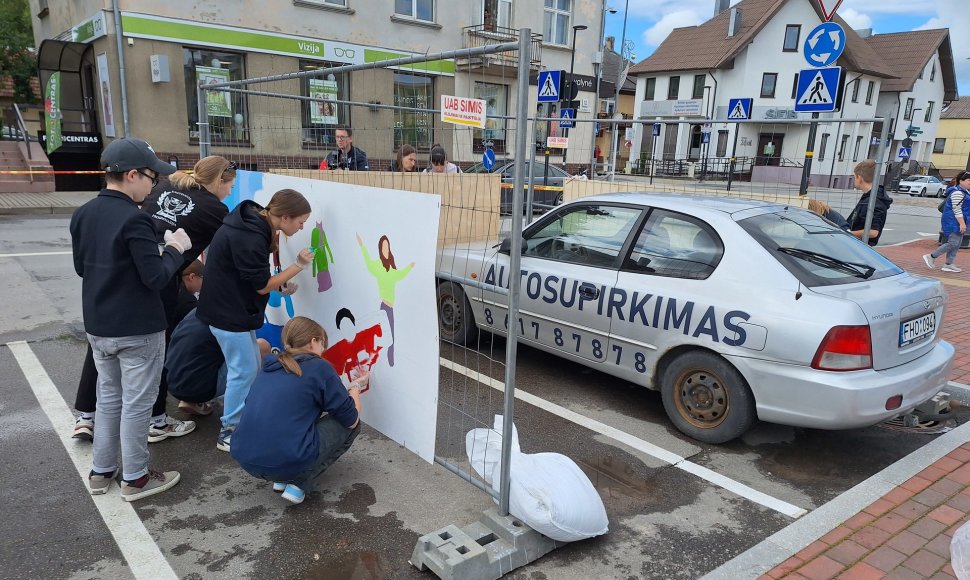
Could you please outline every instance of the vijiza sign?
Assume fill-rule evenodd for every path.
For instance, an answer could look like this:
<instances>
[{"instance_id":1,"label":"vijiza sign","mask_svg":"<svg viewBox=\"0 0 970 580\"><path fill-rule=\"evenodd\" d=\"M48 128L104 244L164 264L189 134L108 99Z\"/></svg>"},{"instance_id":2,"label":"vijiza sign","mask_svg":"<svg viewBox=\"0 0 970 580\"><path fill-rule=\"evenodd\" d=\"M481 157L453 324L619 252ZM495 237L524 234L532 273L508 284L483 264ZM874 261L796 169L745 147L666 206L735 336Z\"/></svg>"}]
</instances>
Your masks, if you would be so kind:
<instances>
[{"instance_id":1,"label":"vijiza sign","mask_svg":"<svg viewBox=\"0 0 970 580\"><path fill-rule=\"evenodd\" d=\"M486 101L480 99L466 98L447 95L441 95L441 117L442 121L454 124L483 128L485 127L486 113Z\"/></svg>"}]
</instances>

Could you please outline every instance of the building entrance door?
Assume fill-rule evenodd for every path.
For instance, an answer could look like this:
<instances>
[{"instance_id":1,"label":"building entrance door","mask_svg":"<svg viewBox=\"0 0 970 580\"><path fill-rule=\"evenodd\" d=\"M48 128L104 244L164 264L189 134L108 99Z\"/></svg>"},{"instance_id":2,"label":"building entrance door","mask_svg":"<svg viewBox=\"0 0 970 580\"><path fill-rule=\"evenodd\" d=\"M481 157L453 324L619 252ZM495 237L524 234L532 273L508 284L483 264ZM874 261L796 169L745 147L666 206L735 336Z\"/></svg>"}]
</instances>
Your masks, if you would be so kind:
<instances>
[{"instance_id":1,"label":"building entrance door","mask_svg":"<svg viewBox=\"0 0 970 580\"><path fill-rule=\"evenodd\" d=\"M784 138L784 134L774 133L760 133L758 145L756 152L756 165L765 165L778 166L780 163L780 157Z\"/></svg>"}]
</instances>

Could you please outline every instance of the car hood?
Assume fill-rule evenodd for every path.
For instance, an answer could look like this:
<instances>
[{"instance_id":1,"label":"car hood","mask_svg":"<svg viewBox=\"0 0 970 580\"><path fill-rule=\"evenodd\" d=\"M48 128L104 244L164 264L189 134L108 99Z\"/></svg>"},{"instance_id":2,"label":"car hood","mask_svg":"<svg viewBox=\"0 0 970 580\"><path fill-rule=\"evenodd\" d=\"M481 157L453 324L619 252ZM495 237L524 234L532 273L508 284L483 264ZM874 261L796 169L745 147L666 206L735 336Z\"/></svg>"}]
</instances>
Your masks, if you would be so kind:
<instances>
[{"instance_id":1,"label":"car hood","mask_svg":"<svg viewBox=\"0 0 970 580\"><path fill-rule=\"evenodd\" d=\"M939 330L941 326L947 299L942 283L937 280L904 272L898 275L865 282L827 287L812 288L813 292L851 301L858 305L868 321L871 333L874 370L881 370L904 364L916 359L931 351L940 339ZM935 329L928 339L900 347L900 328L903 323L931 313L935 313Z\"/></svg>"}]
</instances>

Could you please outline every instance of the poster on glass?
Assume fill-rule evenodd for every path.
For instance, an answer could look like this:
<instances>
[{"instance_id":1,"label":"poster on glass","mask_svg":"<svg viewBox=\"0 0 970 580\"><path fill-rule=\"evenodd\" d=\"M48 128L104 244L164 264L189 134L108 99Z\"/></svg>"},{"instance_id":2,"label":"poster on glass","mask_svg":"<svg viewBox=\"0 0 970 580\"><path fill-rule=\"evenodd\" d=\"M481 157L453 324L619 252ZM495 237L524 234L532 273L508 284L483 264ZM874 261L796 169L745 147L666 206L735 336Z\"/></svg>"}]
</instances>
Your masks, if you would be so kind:
<instances>
[{"instance_id":1,"label":"poster on glass","mask_svg":"<svg viewBox=\"0 0 970 580\"><path fill-rule=\"evenodd\" d=\"M208 116L227 117L232 117L231 93L219 91L205 91ZM197 81L202 85L207 85L226 82L230 81L230 72L228 69L200 66L196 66Z\"/></svg>"},{"instance_id":2,"label":"poster on glass","mask_svg":"<svg viewBox=\"0 0 970 580\"><path fill-rule=\"evenodd\" d=\"M333 80L313 79L309 79L309 96L311 97L310 118L312 124L320 124L335 125L339 123L338 118L336 101L338 92L337 82Z\"/></svg>"},{"instance_id":3,"label":"poster on glass","mask_svg":"<svg viewBox=\"0 0 970 580\"><path fill-rule=\"evenodd\" d=\"M102 110L102 114L104 130L104 135L108 137L116 137L113 115L113 103L111 93L110 79L108 65L108 61L106 53L101 53L96 56L98 74L99 92Z\"/></svg>"}]
</instances>

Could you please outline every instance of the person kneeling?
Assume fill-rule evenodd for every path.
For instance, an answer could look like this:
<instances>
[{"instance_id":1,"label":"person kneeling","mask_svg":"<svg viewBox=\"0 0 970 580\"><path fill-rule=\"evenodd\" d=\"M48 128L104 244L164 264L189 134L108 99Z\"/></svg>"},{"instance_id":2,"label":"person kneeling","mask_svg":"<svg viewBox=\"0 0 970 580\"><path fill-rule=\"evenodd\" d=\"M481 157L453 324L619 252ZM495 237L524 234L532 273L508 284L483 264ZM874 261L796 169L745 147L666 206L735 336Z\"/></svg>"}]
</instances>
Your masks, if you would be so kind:
<instances>
[{"instance_id":1,"label":"person kneeling","mask_svg":"<svg viewBox=\"0 0 970 580\"><path fill-rule=\"evenodd\" d=\"M264 356L263 365L246 400L246 409L234 434L230 453L243 469L255 477L273 482L273 491L282 492L283 498L295 504L301 503L314 480L349 448L359 433L360 388L367 384L369 374L362 374L346 389L330 363L320 357L327 346L327 337L323 328L311 319L297 315L287 323L282 330L283 352Z\"/></svg>"}]
</instances>

